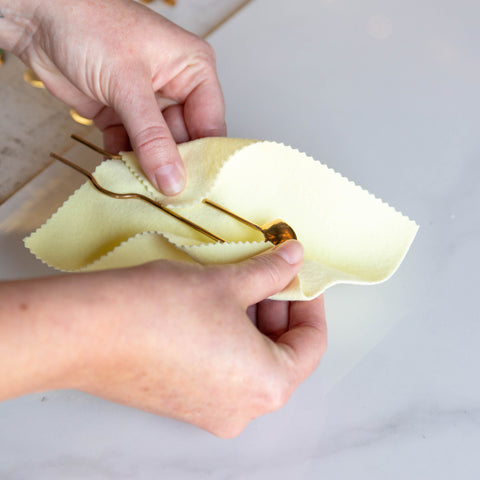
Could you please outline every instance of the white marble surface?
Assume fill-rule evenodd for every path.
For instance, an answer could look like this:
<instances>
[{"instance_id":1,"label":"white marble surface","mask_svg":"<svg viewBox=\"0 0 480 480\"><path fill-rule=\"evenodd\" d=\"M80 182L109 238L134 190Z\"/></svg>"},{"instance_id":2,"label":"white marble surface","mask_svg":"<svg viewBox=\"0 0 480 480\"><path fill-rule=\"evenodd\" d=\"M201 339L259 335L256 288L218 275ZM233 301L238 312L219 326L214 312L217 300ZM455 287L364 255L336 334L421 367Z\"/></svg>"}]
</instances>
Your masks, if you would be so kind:
<instances>
[{"instance_id":1,"label":"white marble surface","mask_svg":"<svg viewBox=\"0 0 480 480\"><path fill-rule=\"evenodd\" d=\"M105 402L76 392L47 392L0 404L0 478L11 479L265 479L317 478L404 479L476 479L480 477L480 389L477 370L480 362L480 328L477 301L480 235L480 137L477 133L480 107L480 10L474 1L314 0L288 1L256 0L209 38L217 51L218 63L227 102L229 131L232 136L253 136L285 141L311 154L414 218L422 226L414 244L399 272L385 284L370 287L338 286L326 292L328 319L332 332L353 320L357 329L334 337L321 367L301 386L284 409L254 421L240 437L224 442L193 427ZM40 205L44 191L21 191L0 209L2 266L37 275L45 272L43 266L29 262L17 242L23 233L15 226L14 212L28 217L27 230L49 210L25 212L29 201ZM356 356L357 363L348 371L337 371L334 388L325 384L324 372L332 372L332 357L346 356L369 336L369 351ZM382 322L390 328L375 337L368 327ZM44 174L55 184L55 172Z\"/></svg>"},{"instance_id":2,"label":"white marble surface","mask_svg":"<svg viewBox=\"0 0 480 480\"><path fill-rule=\"evenodd\" d=\"M160 0L154 0L150 3L148 3L148 7L167 18L173 22L198 35L204 37L214 30L236 12L249 2L249 0L177 0L175 5L171 6Z\"/></svg>"}]
</instances>

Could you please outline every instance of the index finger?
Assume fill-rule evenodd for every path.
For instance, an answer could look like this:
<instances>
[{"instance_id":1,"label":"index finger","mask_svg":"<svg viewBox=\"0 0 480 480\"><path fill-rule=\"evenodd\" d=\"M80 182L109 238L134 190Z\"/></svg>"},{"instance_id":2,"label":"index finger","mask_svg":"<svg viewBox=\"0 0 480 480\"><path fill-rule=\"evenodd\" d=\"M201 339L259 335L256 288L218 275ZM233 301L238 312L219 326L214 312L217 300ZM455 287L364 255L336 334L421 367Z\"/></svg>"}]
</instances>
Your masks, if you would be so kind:
<instances>
[{"instance_id":1,"label":"index finger","mask_svg":"<svg viewBox=\"0 0 480 480\"><path fill-rule=\"evenodd\" d=\"M162 115L152 88L146 81L139 79L134 93L118 97L116 109L125 126L127 132L129 136L131 145L137 156L141 167L151 182L165 195L176 195L185 187L185 171L177 147L166 122Z\"/></svg>"},{"instance_id":2,"label":"index finger","mask_svg":"<svg viewBox=\"0 0 480 480\"><path fill-rule=\"evenodd\" d=\"M195 87L185 100L184 105L184 113L185 121L189 134L192 139L215 136L226 136L225 111L225 106L222 91L216 75L212 73L212 77L207 79Z\"/></svg>"},{"instance_id":3,"label":"index finger","mask_svg":"<svg viewBox=\"0 0 480 480\"><path fill-rule=\"evenodd\" d=\"M282 348L293 362L295 373L299 375L298 382L299 383L309 376L315 369L318 365L327 348L327 328L323 294L315 299L307 302L304 301L292 302L290 308L289 329L278 339L276 343L278 347Z\"/></svg>"}]
</instances>

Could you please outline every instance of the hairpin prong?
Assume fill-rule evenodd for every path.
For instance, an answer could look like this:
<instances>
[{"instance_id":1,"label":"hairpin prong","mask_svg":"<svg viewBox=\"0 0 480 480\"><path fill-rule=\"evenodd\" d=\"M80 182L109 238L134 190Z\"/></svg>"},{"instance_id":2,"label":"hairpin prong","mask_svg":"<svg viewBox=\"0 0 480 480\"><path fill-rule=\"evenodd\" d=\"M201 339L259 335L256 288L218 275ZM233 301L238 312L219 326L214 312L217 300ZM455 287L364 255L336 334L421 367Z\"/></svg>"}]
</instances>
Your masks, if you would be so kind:
<instances>
[{"instance_id":1,"label":"hairpin prong","mask_svg":"<svg viewBox=\"0 0 480 480\"><path fill-rule=\"evenodd\" d=\"M148 197L137 193L117 193L109 190L100 185L92 174L78 165L57 154L52 152L50 156L60 161L86 176L97 190L104 194L117 199L139 199L152 205L185 224L211 239L221 243L225 243L225 240L191 221L180 215L168 208Z\"/></svg>"},{"instance_id":2,"label":"hairpin prong","mask_svg":"<svg viewBox=\"0 0 480 480\"><path fill-rule=\"evenodd\" d=\"M120 159L123 157L122 156L118 154L114 154L103 149L94 144L79 136L72 133L71 138L84 145L100 154L104 155L106 157L114 159Z\"/></svg>"},{"instance_id":3,"label":"hairpin prong","mask_svg":"<svg viewBox=\"0 0 480 480\"><path fill-rule=\"evenodd\" d=\"M279 219L270 222L260 226L246 219L218 204L208 199L203 199L202 202L228 215L242 223L262 233L266 242L268 241L275 245L277 245L291 239L297 239L296 233L294 231L287 223Z\"/></svg>"},{"instance_id":4,"label":"hairpin prong","mask_svg":"<svg viewBox=\"0 0 480 480\"><path fill-rule=\"evenodd\" d=\"M50 153L52 157L57 159L88 177L97 190L114 198L124 199L135 198L145 201L193 228L199 232L212 239L219 242L224 243L223 239L185 218L150 198L143 195L134 193L120 194L107 190L99 184L90 172L62 157L54 153ZM228 215L242 223L262 233L265 240L277 245L291 239L297 239L295 232L287 223L279 219L260 226L246 219L218 204L208 199L202 199L203 203L220 211ZM72 134L70 137L91 149L109 158L117 159L121 159L122 155L113 154L99 147L76 135Z\"/></svg>"}]
</instances>

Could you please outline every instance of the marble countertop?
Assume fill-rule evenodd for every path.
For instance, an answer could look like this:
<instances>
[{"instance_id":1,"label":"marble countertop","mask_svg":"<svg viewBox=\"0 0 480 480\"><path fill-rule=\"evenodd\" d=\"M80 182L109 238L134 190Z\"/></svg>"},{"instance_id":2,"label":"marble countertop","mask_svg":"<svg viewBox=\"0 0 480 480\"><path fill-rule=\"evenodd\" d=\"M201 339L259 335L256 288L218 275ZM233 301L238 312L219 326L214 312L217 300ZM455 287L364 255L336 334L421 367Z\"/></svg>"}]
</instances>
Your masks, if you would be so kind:
<instances>
[{"instance_id":1,"label":"marble countertop","mask_svg":"<svg viewBox=\"0 0 480 480\"><path fill-rule=\"evenodd\" d=\"M278 412L257 419L236 439L226 441L184 424L117 405L77 392L47 392L0 403L0 478L11 479L221 479L278 480L326 478L472 480L480 478L480 388L477 371L480 360L480 323L476 296L480 263L480 136L477 131L480 108L480 9L470 0L447 1L303 0L298 2L254 1L244 8L208 38L214 47L226 100L229 135L279 140L301 149L356 182L418 222L421 229L401 268L388 282L370 287L336 286L325 292L331 344L319 368ZM22 237L47 217L77 181L52 166L0 207L0 247L3 279L53 273L30 257L21 244ZM46 186L62 186L57 197L46 200Z\"/></svg>"}]
</instances>

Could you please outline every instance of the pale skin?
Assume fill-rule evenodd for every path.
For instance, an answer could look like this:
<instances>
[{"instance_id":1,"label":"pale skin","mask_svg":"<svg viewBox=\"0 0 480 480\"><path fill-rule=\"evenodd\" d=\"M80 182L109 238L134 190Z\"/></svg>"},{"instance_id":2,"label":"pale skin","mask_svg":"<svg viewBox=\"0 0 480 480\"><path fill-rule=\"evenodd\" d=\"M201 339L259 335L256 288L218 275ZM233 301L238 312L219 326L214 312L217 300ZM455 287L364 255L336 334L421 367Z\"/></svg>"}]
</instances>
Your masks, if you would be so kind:
<instances>
[{"instance_id":1,"label":"pale skin","mask_svg":"<svg viewBox=\"0 0 480 480\"><path fill-rule=\"evenodd\" d=\"M266 299L284 288L294 279L302 264L303 250L299 242L290 241L259 256L232 265L206 266L160 261L128 269L0 283L0 401L29 393L61 388L79 389L106 399L196 425L226 439L238 435L252 419L283 406L299 384L315 370L325 350L327 336L323 296L309 302L279 302ZM87 116L93 117L105 135L106 147L116 151L127 146L129 137L146 173L152 176L163 165L181 165L175 143L200 136L225 134L223 101L215 70L213 51L201 40L130 0L57 0L0 0L0 46L17 54L36 71L52 93ZM164 180L167 190L179 182L164 177L156 185L161 189ZM118 48L132 50L128 58L118 56Z\"/></svg>"},{"instance_id":2,"label":"pale skin","mask_svg":"<svg viewBox=\"0 0 480 480\"><path fill-rule=\"evenodd\" d=\"M130 0L0 0L0 9L3 13L3 26L0 30L0 41L5 49L14 53L33 69L49 91L86 117L92 118L103 133L106 150L128 149L131 144L144 170L154 185L167 195L178 194L185 186L185 173L175 142L207 136L222 136L226 133L223 97L216 73L214 52L206 42L180 28L149 9Z\"/></svg>"}]
</instances>

